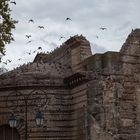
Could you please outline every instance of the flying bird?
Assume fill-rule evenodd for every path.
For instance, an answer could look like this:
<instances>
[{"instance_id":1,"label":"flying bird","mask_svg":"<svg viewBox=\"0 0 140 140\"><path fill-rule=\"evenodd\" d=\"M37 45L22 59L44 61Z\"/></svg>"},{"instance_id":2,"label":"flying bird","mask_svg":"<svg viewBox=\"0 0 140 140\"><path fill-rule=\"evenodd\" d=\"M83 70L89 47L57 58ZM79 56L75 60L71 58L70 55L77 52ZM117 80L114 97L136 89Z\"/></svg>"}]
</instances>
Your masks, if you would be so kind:
<instances>
[{"instance_id":1,"label":"flying bird","mask_svg":"<svg viewBox=\"0 0 140 140\"><path fill-rule=\"evenodd\" d=\"M23 59L19 58L18 61L22 60Z\"/></svg>"},{"instance_id":2,"label":"flying bird","mask_svg":"<svg viewBox=\"0 0 140 140\"><path fill-rule=\"evenodd\" d=\"M30 52L25 52L29 55L31 55L31 50Z\"/></svg>"},{"instance_id":3,"label":"flying bird","mask_svg":"<svg viewBox=\"0 0 140 140\"><path fill-rule=\"evenodd\" d=\"M99 28L102 30L107 30L107 28L103 27Z\"/></svg>"},{"instance_id":4,"label":"flying bird","mask_svg":"<svg viewBox=\"0 0 140 140\"><path fill-rule=\"evenodd\" d=\"M72 19L68 17L65 19L67 21Z\"/></svg>"},{"instance_id":5,"label":"flying bird","mask_svg":"<svg viewBox=\"0 0 140 140\"><path fill-rule=\"evenodd\" d=\"M7 65L7 62L3 62L3 64Z\"/></svg>"},{"instance_id":6,"label":"flying bird","mask_svg":"<svg viewBox=\"0 0 140 140\"><path fill-rule=\"evenodd\" d=\"M9 60L5 61L11 63L13 61L8 59Z\"/></svg>"},{"instance_id":7,"label":"flying bird","mask_svg":"<svg viewBox=\"0 0 140 140\"><path fill-rule=\"evenodd\" d=\"M59 39L59 41L64 38L66 37L61 36Z\"/></svg>"},{"instance_id":8,"label":"flying bird","mask_svg":"<svg viewBox=\"0 0 140 140\"><path fill-rule=\"evenodd\" d=\"M31 40L26 43L27 44L28 44L32 42L32 40Z\"/></svg>"},{"instance_id":9,"label":"flying bird","mask_svg":"<svg viewBox=\"0 0 140 140\"><path fill-rule=\"evenodd\" d=\"M95 37L98 39L100 37L96 35Z\"/></svg>"},{"instance_id":10,"label":"flying bird","mask_svg":"<svg viewBox=\"0 0 140 140\"><path fill-rule=\"evenodd\" d=\"M44 26L38 26L38 28L43 29L44 29Z\"/></svg>"},{"instance_id":11,"label":"flying bird","mask_svg":"<svg viewBox=\"0 0 140 140\"><path fill-rule=\"evenodd\" d=\"M27 38L30 38L32 36L30 35L26 35Z\"/></svg>"},{"instance_id":12,"label":"flying bird","mask_svg":"<svg viewBox=\"0 0 140 140\"><path fill-rule=\"evenodd\" d=\"M38 50L34 50L33 53L36 53L37 51Z\"/></svg>"},{"instance_id":13,"label":"flying bird","mask_svg":"<svg viewBox=\"0 0 140 140\"><path fill-rule=\"evenodd\" d=\"M2 63L6 65L7 65L7 64L12 62L12 60L8 59L4 62Z\"/></svg>"},{"instance_id":14,"label":"flying bird","mask_svg":"<svg viewBox=\"0 0 140 140\"><path fill-rule=\"evenodd\" d=\"M34 23L34 21L35 20L31 19L27 22L30 23L30 22Z\"/></svg>"},{"instance_id":15,"label":"flying bird","mask_svg":"<svg viewBox=\"0 0 140 140\"><path fill-rule=\"evenodd\" d=\"M16 2L14 1L9 2L13 4L16 5Z\"/></svg>"}]
</instances>

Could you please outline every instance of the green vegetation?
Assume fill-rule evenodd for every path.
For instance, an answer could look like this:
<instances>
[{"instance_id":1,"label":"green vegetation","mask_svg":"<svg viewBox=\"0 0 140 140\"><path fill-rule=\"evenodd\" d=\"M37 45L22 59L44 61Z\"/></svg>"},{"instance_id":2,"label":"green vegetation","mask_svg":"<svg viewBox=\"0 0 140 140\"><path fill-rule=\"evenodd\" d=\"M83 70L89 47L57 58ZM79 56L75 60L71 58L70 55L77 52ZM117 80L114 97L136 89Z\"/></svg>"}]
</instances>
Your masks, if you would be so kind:
<instances>
[{"instance_id":1,"label":"green vegetation","mask_svg":"<svg viewBox=\"0 0 140 140\"><path fill-rule=\"evenodd\" d=\"M0 0L0 54L4 55L5 53L5 45L10 43L10 42L14 40L12 32L12 29L15 29L15 23L16 25L17 21L13 20L11 16L11 10L9 6L10 2L10 0Z\"/></svg>"}]
</instances>

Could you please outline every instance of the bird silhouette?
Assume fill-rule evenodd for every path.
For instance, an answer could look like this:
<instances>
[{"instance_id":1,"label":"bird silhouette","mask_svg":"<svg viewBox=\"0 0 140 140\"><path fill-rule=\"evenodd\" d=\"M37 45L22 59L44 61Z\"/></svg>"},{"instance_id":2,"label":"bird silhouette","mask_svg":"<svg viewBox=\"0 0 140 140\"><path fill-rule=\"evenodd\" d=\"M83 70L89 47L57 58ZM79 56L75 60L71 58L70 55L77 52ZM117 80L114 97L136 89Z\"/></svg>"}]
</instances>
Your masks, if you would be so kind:
<instances>
[{"instance_id":1,"label":"bird silhouette","mask_svg":"<svg viewBox=\"0 0 140 140\"><path fill-rule=\"evenodd\" d=\"M13 4L16 5L16 2L14 1L9 2Z\"/></svg>"},{"instance_id":2,"label":"bird silhouette","mask_svg":"<svg viewBox=\"0 0 140 140\"><path fill-rule=\"evenodd\" d=\"M31 55L31 50L30 52L25 52L29 55Z\"/></svg>"},{"instance_id":3,"label":"bird silhouette","mask_svg":"<svg viewBox=\"0 0 140 140\"><path fill-rule=\"evenodd\" d=\"M27 44L28 44L32 42L32 40L31 40L26 43Z\"/></svg>"},{"instance_id":4,"label":"bird silhouette","mask_svg":"<svg viewBox=\"0 0 140 140\"><path fill-rule=\"evenodd\" d=\"M26 35L27 38L30 38L32 36L30 35Z\"/></svg>"},{"instance_id":5,"label":"bird silhouette","mask_svg":"<svg viewBox=\"0 0 140 140\"><path fill-rule=\"evenodd\" d=\"M66 37L61 36L59 39L59 41L64 38Z\"/></svg>"},{"instance_id":6,"label":"bird silhouette","mask_svg":"<svg viewBox=\"0 0 140 140\"><path fill-rule=\"evenodd\" d=\"M30 23L30 22L34 23L34 21L35 20L31 19L27 22Z\"/></svg>"},{"instance_id":7,"label":"bird silhouette","mask_svg":"<svg viewBox=\"0 0 140 140\"><path fill-rule=\"evenodd\" d=\"M38 47L38 50L42 50L42 47Z\"/></svg>"},{"instance_id":8,"label":"bird silhouette","mask_svg":"<svg viewBox=\"0 0 140 140\"><path fill-rule=\"evenodd\" d=\"M13 60L7 59L7 62L11 63L12 61Z\"/></svg>"},{"instance_id":9,"label":"bird silhouette","mask_svg":"<svg viewBox=\"0 0 140 140\"><path fill-rule=\"evenodd\" d=\"M33 53L36 53L37 51L38 50L34 50Z\"/></svg>"},{"instance_id":10,"label":"bird silhouette","mask_svg":"<svg viewBox=\"0 0 140 140\"><path fill-rule=\"evenodd\" d=\"M38 28L43 29L44 29L44 26L38 26Z\"/></svg>"},{"instance_id":11,"label":"bird silhouette","mask_svg":"<svg viewBox=\"0 0 140 140\"><path fill-rule=\"evenodd\" d=\"M22 60L23 59L19 58L18 61Z\"/></svg>"},{"instance_id":12,"label":"bird silhouette","mask_svg":"<svg viewBox=\"0 0 140 140\"><path fill-rule=\"evenodd\" d=\"M95 37L98 39L100 37L96 35Z\"/></svg>"},{"instance_id":13,"label":"bird silhouette","mask_svg":"<svg viewBox=\"0 0 140 140\"><path fill-rule=\"evenodd\" d=\"M99 28L102 30L107 30L107 28L103 27Z\"/></svg>"},{"instance_id":14,"label":"bird silhouette","mask_svg":"<svg viewBox=\"0 0 140 140\"><path fill-rule=\"evenodd\" d=\"M3 62L3 64L7 65L7 62Z\"/></svg>"},{"instance_id":15,"label":"bird silhouette","mask_svg":"<svg viewBox=\"0 0 140 140\"><path fill-rule=\"evenodd\" d=\"M67 21L72 19L68 17L65 19Z\"/></svg>"},{"instance_id":16,"label":"bird silhouette","mask_svg":"<svg viewBox=\"0 0 140 140\"><path fill-rule=\"evenodd\" d=\"M7 65L7 64L12 62L12 60L8 59L4 62L2 63L6 65Z\"/></svg>"}]
</instances>

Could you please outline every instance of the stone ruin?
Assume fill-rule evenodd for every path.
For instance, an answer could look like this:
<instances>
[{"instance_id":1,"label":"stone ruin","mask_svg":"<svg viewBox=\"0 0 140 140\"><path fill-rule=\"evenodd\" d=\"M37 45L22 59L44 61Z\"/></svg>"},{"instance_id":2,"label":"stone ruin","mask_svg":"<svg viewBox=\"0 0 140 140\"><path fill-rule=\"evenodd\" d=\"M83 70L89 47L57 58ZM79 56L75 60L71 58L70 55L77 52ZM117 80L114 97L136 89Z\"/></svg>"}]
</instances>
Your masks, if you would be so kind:
<instances>
[{"instance_id":1,"label":"stone ruin","mask_svg":"<svg viewBox=\"0 0 140 140\"><path fill-rule=\"evenodd\" d=\"M28 108L27 112L28 118L28 139L33 140L140 140L140 29L135 29L130 34L119 52L112 52L110 51L103 54L98 54L92 55L89 41L83 36L76 36L72 37L65 42L61 46L50 53L43 53L37 54L33 62L19 67L13 70L0 75L0 125L8 124L8 119L11 113L13 113L24 118L25 112L25 107L24 100L28 100ZM41 110L44 114L45 118L43 127L39 128L36 128L34 116L36 110ZM16 129L20 136L20 140L24 140L25 136L25 124L20 122L19 122ZM37 99L41 99L38 101L33 101Z\"/></svg>"}]
</instances>

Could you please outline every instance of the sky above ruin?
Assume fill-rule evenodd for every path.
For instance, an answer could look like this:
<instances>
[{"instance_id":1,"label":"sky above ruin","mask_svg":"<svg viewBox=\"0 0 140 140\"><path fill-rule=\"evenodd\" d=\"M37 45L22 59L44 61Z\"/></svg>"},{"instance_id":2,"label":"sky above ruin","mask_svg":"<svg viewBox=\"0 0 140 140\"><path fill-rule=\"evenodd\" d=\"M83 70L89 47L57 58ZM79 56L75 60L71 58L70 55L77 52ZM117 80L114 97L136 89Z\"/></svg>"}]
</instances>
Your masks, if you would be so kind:
<instances>
[{"instance_id":1,"label":"sky above ruin","mask_svg":"<svg viewBox=\"0 0 140 140\"><path fill-rule=\"evenodd\" d=\"M140 27L140 10L139 6L140 4L140 0L70 0L27 0L16 0L16 5L10 2L10 6L12 10L12 17L20 22L16 26L16 30L12 31L16 40L10 44L6 46L6 56L3 57L2 61L6 62L8 59L12 61L6 64L2 63L0 65L9 69L13 68L28 62L32 62L37 52L45 52L50 51L58 47L71 36L78 35L83 35L90 41L93 54L96 53L102 53L106 51L119 51L121 47L131 30ZM34 22L28 22L31 18ZM31 37L27 38L26 35L31 35ZM66 18L70 18L72 20L66 20ZM104 30L100 28L107 28ZM37 48L41 47L42 50Z\"/></svg>"}]
</instances>

